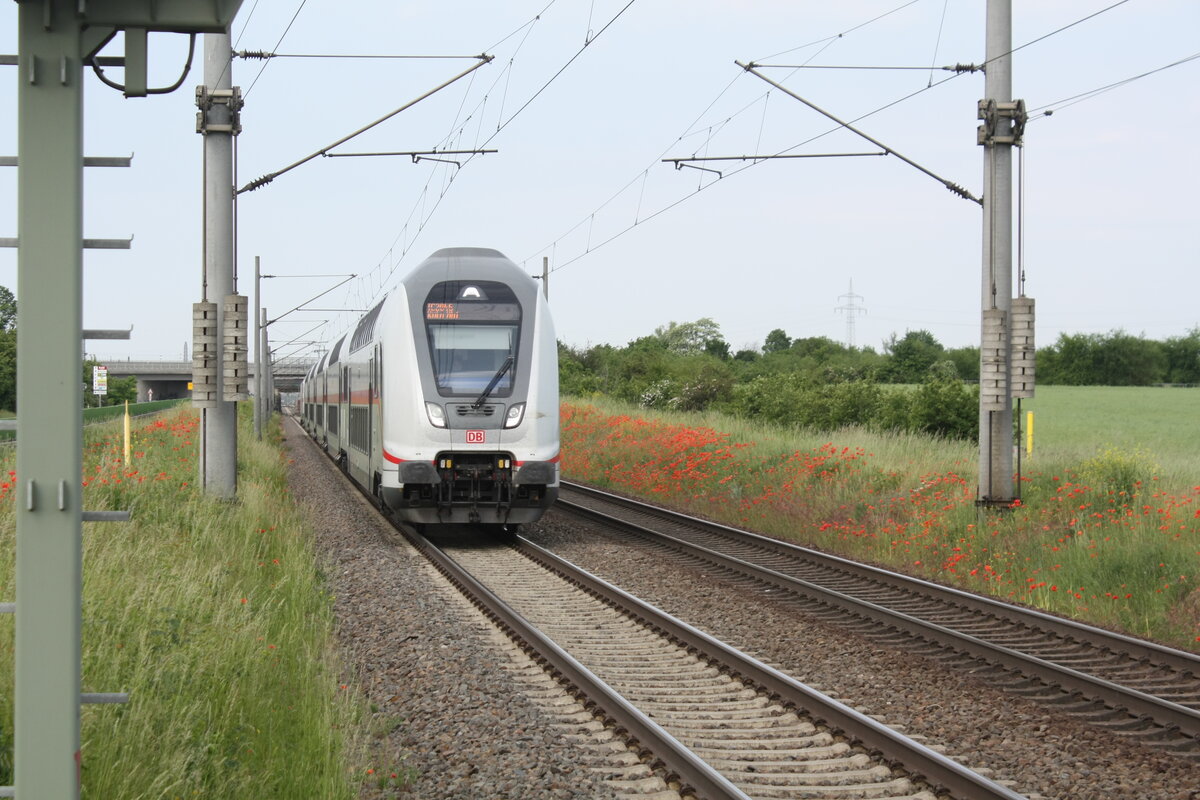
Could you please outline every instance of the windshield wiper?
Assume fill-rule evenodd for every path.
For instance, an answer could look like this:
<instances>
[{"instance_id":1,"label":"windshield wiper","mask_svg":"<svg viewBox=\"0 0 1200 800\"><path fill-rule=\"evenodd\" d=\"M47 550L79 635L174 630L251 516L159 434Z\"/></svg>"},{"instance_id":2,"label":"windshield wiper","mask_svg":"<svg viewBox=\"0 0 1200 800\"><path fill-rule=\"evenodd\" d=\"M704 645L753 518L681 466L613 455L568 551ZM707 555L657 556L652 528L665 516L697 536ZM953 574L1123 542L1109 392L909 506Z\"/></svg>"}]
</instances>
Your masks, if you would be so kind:
<instances>
[{"instance_id":1,"label":"windshield wiper","mask_svg":"<svg viewBox=\"0 0 1200 800\"><path fill-rule=\"evenodd\" d=\"M514 356L510 354L499 368L479 397L472 403L472 408L477 410L482 406L502 377L513 365L514 361Z\"/></svg>"}]
</instances>

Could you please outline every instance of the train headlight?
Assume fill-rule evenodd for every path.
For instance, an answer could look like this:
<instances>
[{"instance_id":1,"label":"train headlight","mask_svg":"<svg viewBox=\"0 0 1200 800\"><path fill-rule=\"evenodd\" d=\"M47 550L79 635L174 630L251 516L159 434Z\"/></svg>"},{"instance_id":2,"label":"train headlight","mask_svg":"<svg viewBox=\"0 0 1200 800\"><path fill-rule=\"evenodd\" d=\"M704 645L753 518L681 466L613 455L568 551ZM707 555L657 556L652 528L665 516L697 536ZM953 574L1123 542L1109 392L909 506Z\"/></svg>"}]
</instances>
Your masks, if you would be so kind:
<instances>
[{"instance_id":1,"label":"train headlight","mask_svg":"<svg viewBox=\"0 0 1200 800\"><path fill-rule=\"evenodd\" d=\"M447 428L447 423L444 408L440 405L435 403L427 402L426 405L427 415L432 426L439 428Z\"/></svg>"},{"instance_id":2,"label":"train headlight","mask_svg":"<svg viewBox=\"0 0 1200 800\"><path fill-rule=\"evenodd\" d=\"M526 404L524 403L518 403L510 406L507 411L504 423L504 428L512 428L516 427L522 422Z\"/></svg>"}]
</instances>

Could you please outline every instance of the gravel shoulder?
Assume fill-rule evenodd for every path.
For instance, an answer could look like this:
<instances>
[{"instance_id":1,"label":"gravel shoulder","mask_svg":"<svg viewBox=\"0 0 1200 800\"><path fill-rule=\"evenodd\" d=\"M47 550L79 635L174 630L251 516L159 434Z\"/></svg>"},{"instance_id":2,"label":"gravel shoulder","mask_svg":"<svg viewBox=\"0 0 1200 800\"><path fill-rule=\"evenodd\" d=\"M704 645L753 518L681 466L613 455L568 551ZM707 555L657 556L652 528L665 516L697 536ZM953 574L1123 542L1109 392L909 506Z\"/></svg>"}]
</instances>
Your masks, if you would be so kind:
<instances>
[{"instance_id":1,"label":"gravel shoulder","mask_svg":"<svg viewBox=\"0 0 1200 800\"><path fill-rule=\"evenodd\" d=\"M330 591L334 594L338 639L344 661L373 709L370 722L374 775L364 780L362 798L400 797L445 800L492 798L575 800L621 797L606 777L624 778L617 766L625 748L585 735L591 715L579 715L566 694L545 682L520 651L510 645L455 590L406 543L394 541L395 534L370 505L345 484L332 465L290 419L284 426L291 495L308 510ZM385 785L393 772L412 781L401 791Z\"/></svg>"}]
</instances>

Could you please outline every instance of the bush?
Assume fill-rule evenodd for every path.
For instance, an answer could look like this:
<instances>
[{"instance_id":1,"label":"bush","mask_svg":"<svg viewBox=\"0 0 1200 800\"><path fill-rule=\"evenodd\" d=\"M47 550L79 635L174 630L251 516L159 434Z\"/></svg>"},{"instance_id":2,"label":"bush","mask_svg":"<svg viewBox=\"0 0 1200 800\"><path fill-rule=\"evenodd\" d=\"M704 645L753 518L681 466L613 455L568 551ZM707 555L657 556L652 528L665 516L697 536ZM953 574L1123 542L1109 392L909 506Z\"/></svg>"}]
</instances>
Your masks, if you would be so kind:
<instances>
[{"instance_id":1,"label":"bush","mask_svg":"<svg viewBox=\"0 0 1200 800\"><path fill-rule=\"evenodd\" d=\"M667 409L671 407L672 401L676 398L677 388L669 379L662 379L652 383L643 390L639 398L638 403L642 408Z\"/></svg>"},{"instance_id":2,"label":"bush","mask_svg":"<svg viewBox=\"0 0 1200 800\"><path fill-rule=\"evenodd\" d=\"M960 439L978 441L979 399L977 386L969 388L957 379L942 377L933 377L917 389L910 405L909 430Z\"/></svg>"},{"instance_id":3,"label":"bush","mask_svg":"<svg viewBox=\"0 0 1200 800\"><path fill-rule=\"evenodd\" d=\"M1138 494L1142 484L1161 472L1161 467L1145 452L1139 448L1131 452L1114 447L1109 447L1095 457L1083 463L1080 471L1082 480L1093 489L1104 493L1134 495Z\"/></svg>"},{"instance_id":4,"label":"bush","mask_svg":"<svg viewBox=\"0 0 1200 800\"><path fill-rule=\"evenodd\" d=\"M825 431L830 431L849 426L861 426L883 431L910 431L968 440L978 440L978 390L942 373L935 373L915 391L898 387L886 389L875 382L862 380L820 384L789 374L761 376L748 383L733 387L733 400L723 408L727 411L742 418Z\"/></svg>"}]
</instances>

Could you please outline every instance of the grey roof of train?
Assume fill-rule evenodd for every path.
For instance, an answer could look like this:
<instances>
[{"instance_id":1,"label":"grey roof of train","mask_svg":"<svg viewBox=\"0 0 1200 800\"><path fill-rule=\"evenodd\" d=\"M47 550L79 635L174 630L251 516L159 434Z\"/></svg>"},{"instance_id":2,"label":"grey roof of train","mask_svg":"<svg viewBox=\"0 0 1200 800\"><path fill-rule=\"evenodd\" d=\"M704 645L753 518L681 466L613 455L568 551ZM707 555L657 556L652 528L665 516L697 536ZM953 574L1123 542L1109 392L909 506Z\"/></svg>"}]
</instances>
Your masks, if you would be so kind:
<instances>
[{"instance_id":1,"label":"grey roof of train","mask_svg":"<svg viewBox=\"0 0 1200 800\"><path fill-rule=\"evenodd\" d=\"M423 297L428 290L441 279L436 273L438 266L470 270L473 279L492 279L508 283L521 294L537 291L534 278L499 251L488 248L466 247L457 247L438 250L422 262L402 279L401 283ZM517 279L524 277L523 286Z\"/></svg>"}]
</instances>

